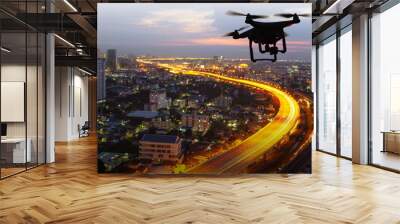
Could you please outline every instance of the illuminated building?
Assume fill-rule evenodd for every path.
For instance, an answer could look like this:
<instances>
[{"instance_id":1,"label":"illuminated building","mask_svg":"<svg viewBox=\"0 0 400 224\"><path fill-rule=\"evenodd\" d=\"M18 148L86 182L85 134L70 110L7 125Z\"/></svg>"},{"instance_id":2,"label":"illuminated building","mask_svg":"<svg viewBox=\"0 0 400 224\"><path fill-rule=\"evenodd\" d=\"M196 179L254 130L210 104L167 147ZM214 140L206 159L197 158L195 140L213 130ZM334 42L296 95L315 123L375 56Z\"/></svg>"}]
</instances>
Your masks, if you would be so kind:
<instances>
[{"instance_id":1,"label":"illuminated building","mask_svg":"<svg viewBox=\"0 0 400 224\"><path fill-rule=\"evenodd\" d=\"M248 64L242 63L241 65L240 63L238 67L241 69L245 69L248 68Z\"/></svg>"},{"instance_id":2,"label":"illuminated building","mask_svg":"<svg viewBox=\"0 0 400 224\"><path fill-rule=\"evenodd\" d=\"M174 127L174 122L173 124L172 120L167 117L158 117L154 119L153 119L151 123L153 127L157 128L158 129L170 130L171 129Z\"/></svg>"},{"instance_id":3,"label":"illuminated building","mask_svg":"<svg viewBox=\"0 0 400 224\"><path fill-rule=\"evenodd\" d=\"M215 106L222 108L230 107L232 103L232 98L228 96L226 96L222 94L221 95L215 98L214 101Z\"/></svg>"},{"instance_id":4,"label":"illuminated building","mask_svg":"<svg viewBox=\"0 0 400 224\"><path fill-rule=\"evenodd\" d=\"M216 61L221 61L225 58L222 56L215 56L212 58Z\"/></svg>"},{"instance_id":5,"label":"illuminated building","mask_svg":"<svg viewBox=\"0 0 400 224\"><path fill-rule=\"evenodd\" d=\"M161 162L165 161L170 162L180 162L183 158L181 140L178 136L168 135L149 134L145 134L139 142L139 160L151 160L157 162Z\"/></svg>"},{"instance_id":6,"label":"illuminated building","mask_svg":"<svg viewBox=\"0 0 400 224\"><path fill-rule=\"evenodd\" d=\"M181 120L183 128L184 127L188 127L192 128L192 131L197 132L203 132L207 131L210 125L209 118L207 115L200 115L194 112L195 113L187 114L183 114Z\"/></svg>"},{"instance_id":7,"label":"illuminated building","mask_svg":"<svg viewBox=\"0 0 400 224\"><path fill-rule=\"evenodd\" d=\"M157 90L155 91L151 91L149 97L149 109L153 111L163 108L168 108L170 104L170 100L168 98L167 100L166 91L164 90Z\"/></svg>"},{"instance_id":8,"label":"illuminated building","mask_svg":"<svg viewBox=\"0 0 400 224\"><path fill-rule=\"evenodd\" d=\"M124 70L133 68L133 64L131 59L130 58L125 56L126 57L118 57L118 70Z\"/></svg>"}]
</instances>

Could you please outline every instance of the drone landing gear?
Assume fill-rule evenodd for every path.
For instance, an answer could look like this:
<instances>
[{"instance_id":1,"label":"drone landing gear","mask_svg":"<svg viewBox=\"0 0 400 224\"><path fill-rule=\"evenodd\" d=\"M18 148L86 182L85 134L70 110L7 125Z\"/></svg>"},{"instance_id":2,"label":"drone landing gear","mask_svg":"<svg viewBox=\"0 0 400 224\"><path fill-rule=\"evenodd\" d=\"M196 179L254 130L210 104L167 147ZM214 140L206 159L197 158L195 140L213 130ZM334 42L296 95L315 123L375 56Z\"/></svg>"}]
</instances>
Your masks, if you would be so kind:
<instances>
[{"instance_id":1,"label":"drone landing gear","mask_svg":"<svg viewBox=\"0 0 400 224\"><path fill-rule=\"evenodd\" d=\"M265 53L269 51L270 50L268 45L266 44L264 44L264 51L262 48L263 43L262 45L262 43L258 43L259 48L259 52L261 53Z\"/></svg>"},{"instance_id":2,"label":"drone landing gear","mask_svg":"<svg viewBox=\"0 0 400 224\"><path fill-rule=\"evenodd\" d=\"M282 50L279 50L279 52L284 53L287 51L286 44L285 34L283 34L282 42L283 48Z\"/></svg>"},{"instance_id":3,"label":"drone landing gear","mask_svg":"<svg viewBox=\"0 0 400 224\"><path fill-rule=\"evenodd\" d=\"M259 49L260 53L265 54L263 53L270 52L271 55L273 55L273 58L271 58L255 59L254 56L253 49L252 42L253 44L252 40L249 39L249 41L250 57L252 62L263 61L268 61L275 62L277 60L277 56L278 50L275 51L277 52L271 52L271 48L267 45L266 44L264 50L262 50L262 45L263 44L259 43ZM274 46L275 48L277 47L275 46ZM284 49L285 51L287 50L285 49Z\"/></svg>"}]
</instances>

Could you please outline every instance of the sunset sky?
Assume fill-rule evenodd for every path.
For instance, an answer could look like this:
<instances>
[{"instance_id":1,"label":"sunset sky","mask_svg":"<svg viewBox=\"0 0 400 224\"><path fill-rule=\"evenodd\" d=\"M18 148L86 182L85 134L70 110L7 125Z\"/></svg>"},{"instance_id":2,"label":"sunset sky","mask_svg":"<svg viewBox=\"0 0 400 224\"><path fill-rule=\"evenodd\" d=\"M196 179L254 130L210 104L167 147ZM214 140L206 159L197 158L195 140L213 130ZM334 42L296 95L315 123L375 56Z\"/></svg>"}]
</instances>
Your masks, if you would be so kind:
<instances>
[{"instance_id":1,"label":"sunset sky","mask_svg":"<svg viewBox=\"0 0 400 224\"><path fill-rule=\"evenodd\" d=\"M232 10L245 13L270 15L283 12L298 13L311 13L311 4L297 4L245 3L221 3L217 4L195 3L170 4L162 3L143 3L139 4L119 3L100 3L98 7L98 47L103 52L110 48L117 49L119 55L125 54L167 56L211 57L215 55L222 55L228 58L249 58L248 39L235 40L230 37L223 37L223 34L227 33L246 25L244 21L245 17L237 17L225 15L228 10ZM288 53L279 56L284 59L296 59L310 61L311 53L311 18L301 18L301 22L285 29L289 36L287 37ZM276 17L271 17L260 21L279 21L288 19ZM253 46L255 51L257 46Z\"/></svg>"}]
</instances>

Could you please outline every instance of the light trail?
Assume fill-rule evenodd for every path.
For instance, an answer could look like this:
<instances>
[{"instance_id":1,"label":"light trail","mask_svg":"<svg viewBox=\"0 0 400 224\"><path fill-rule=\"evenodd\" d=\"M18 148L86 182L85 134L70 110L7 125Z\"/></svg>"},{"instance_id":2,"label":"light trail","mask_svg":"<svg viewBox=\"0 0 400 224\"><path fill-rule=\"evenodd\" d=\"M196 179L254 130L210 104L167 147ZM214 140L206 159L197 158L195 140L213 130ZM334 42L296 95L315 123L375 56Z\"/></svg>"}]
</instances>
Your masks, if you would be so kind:
<instances>
[{"instance_id":1,"label":"light trail","mask_svg":"<svg viewBox=\"0 0 400 224\"><path fill-rule=\"evenodd\" d=\"M160 63L155 64L159 67L170 70L172 73L207 77L228 82L247 86L264 90L276 96L280 104L279 110L271 122L246 139L238 145L223 153L187 170L187 173L200 174L236 174L244 172L247 167L270 150L283 138L289 135L292 129L294 129L300 116L300 110L297 101L287 93L279 89L269 85L251 80L229 77L209 72L204 72L196 71L181 67ZM141 63L154 64L152 61L140 60Z\"/></svg>"}]
</instances>

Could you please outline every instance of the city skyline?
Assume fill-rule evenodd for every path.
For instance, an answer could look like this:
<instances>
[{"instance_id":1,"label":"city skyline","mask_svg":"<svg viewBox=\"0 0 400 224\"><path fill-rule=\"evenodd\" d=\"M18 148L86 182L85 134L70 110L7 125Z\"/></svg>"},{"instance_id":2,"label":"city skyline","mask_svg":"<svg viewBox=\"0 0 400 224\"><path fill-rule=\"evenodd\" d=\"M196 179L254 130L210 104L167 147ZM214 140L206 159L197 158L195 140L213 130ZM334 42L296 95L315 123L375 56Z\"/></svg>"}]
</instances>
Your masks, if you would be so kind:
<instances>
[{"instance_id":1,"label":"city skyline","mask_svg":"<svg viewBox=\"0 0 400 224\"><path fill-rule=\"evenodd\" d=\"M311 9L308 4L297 4L288 8L286 4L264 4L260 3L248 4L228 4L224 3L218 4L111 4L99 4L99 14L98 25L99 29L98 46L102 53L110 49L116 49L119 55L148 55L168 57L209 57L220 55L226 58L248 58L249 52L247 39L235 40L229 37L223 37L224 33L230 32L245 25L243 17L234 17L226 15L226 11L232 10L256 14L266 14L270 15L283 12L300 13L309 13ZM300 23L286 28L288 52L279 55L280 60L294 60L311 61L311 35L311 18L302 18ZM287 20L278 17L271 17L266 21L276 21ZM120 26L114 26L117 22ZM114 13L118 9L118 14Z\"/></svg>"}]
</instances>

